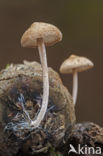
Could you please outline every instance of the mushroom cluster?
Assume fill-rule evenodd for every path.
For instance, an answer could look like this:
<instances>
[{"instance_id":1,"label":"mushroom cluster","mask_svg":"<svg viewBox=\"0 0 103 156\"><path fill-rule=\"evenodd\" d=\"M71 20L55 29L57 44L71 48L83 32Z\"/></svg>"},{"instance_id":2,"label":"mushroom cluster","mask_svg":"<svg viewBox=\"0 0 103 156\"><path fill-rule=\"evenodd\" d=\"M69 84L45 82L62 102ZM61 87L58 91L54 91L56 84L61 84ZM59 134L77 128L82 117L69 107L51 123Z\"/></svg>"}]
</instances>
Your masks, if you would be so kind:
<instances>
[{"instance_id":1,"label":"mushroom cluster","mask_svg":"<svg viewBox=\"0 0 103 156\"><path fill-rule=\"evenodd\" d=\"M60 30L55 26L47 23L38 22L34 22L24 33L21 39L21 44L23 47L32 48L38 47L39 54L42 68L43 80L43 93L42 104L41 109L36 119L32 120L30 119L29 115L26 111L24 107L23 108L24 113L28 119L30 126L32 126L34 128L38 128L36 127L40 126L41 121L43 120L46 113L47 108L48 104L49 92L49 85L48 70L47 61L46 50L45 46L49 46L54 44L62 40L62 34ZM78 88L78 72L81 72L89 69L93 67L94 65L92 61L85 57L75 56L77 55L71 55L69 58L64 61L60 67L60 72L64 74L66 73L70 74L71 72L73 75L73 89L72 94L74 106L76 104Z\"/></svg>"},{"instance_id":2,"label":"mushroom cluster","mask_svg":"<svg viewBox=\"0 0 103 156\"><path fill-rule=\"evenodd\" d=\"M24 64L12 64L0 72L0 135L0 155L5 155L10 156L18 154L19 152L23 150L30 154L36 154L44 152L50 152L51 148L58 150L59 148L63 151L68 148L67 144L73 129L77 129L77 132L80 132L81 128L84 131L81 125L75 126L76 119L75 112L75 106L77 98L78 86L78 73L89 69L93 67L94 65L92 61L85 57L78 56L72 55L63 62L60 67L60 73L67 74L73 74L73 92L71 97L71 95L65 86L64 86L58 73L53 70L52 68L48 67L47 62L46 50L45 46L50 46L62 40L62 34L60 30L56 26L46 23L38 22L34 22L24 33L21 39L21 43L22 47L33 48L38 48L40 59L41 65L37 62L33 61L33 62L24 61ZM65 156L65 154L62 155ZM88 126L83 126L84 127Z\"/></svg>"}]
</instances>

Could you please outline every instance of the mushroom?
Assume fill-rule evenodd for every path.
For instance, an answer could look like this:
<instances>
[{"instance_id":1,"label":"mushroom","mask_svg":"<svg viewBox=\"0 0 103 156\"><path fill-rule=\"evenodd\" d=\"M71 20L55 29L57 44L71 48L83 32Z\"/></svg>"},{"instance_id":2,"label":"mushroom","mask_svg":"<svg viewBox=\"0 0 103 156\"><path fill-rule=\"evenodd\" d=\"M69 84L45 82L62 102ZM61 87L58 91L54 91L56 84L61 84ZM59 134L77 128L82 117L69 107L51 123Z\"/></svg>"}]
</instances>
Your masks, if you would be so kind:
<instances>
[{"instance_id":1,"label":"mushroom","mask_svg":"<svg viewBox=\"0 0 103 156\"><path fill-rule=\"evenodd\" d=\"M72 90L73 102L75 106L77 98L78 86L78 72L81 72L89 69L93 67L94 65L92 61L85 57L75 56L77 55L71 55L69 58L64 61L60 67L60 72L64 74L66 73L70 74L71 72L73 75L73 92Z\"/></svg>"},{"instance_id":2,"label":"mushroom","mask_svg":"<svg viewBox=\"0 0 103 156\"><path fill-rule=\"evenodd\" d=\"M49 85L48 70L47 61L46 50L45 46L50 46L62 40L62 34L59 29L55 26L47 23L38 22L34 22L23 35L21 39L21 44L23 47L27 47L32 48L38 47L40 58L41 63L43 72L43 96L41 109L36 119L31 122L31 125L35 128L39 126L45 115L47 108L48 104L49 92Z\"/></svg>"}]
</instances>

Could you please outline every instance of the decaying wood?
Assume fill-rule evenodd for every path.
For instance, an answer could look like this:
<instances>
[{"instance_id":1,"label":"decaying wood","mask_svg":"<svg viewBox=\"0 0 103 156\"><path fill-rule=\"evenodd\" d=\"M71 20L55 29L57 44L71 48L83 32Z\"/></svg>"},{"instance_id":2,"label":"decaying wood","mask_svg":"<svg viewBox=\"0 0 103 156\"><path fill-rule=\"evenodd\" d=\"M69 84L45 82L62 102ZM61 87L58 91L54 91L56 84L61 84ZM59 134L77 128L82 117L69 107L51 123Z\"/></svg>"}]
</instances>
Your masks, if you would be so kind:
<instances>
[{"instance_id":1,"label":"decaying wood","mask_svg":"<svg viewBox=\"0 0 103 156\"><path fill-rule=\"evenodd\" d=\"M29 122L27 116L23 112L23 108L24 106L31 119L35 119L39 112L41 107L43 86L42 81L42 70L40 64L36 62L29 63L28 61L23 64L19 65L11 65L5 69L1 71L0 76L0 154L6 156L19 155L22 153L27 154L33 154L35 155L46 152L49 150L55 149L61 146L63 143L66 134L71 132L71 130L75 122L75 114L74 107L71 96L66 88L63 84L59 76L53 69L49 68L49 74L50 92L48 108L44 119L40 125L37 129L33 129L29 126Z\"/></svg>"}]
</instances>

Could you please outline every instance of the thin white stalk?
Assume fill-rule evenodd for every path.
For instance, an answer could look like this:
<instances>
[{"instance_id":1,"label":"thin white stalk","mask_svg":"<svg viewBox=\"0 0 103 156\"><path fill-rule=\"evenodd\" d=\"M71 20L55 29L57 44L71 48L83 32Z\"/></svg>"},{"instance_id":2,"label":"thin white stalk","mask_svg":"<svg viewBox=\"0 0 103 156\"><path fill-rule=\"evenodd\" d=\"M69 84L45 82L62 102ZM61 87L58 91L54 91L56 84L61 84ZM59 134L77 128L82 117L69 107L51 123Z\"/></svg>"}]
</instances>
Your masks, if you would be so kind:
<instances>
[{"instance_id":1,"label":"thin white stalk","mask_svg":"<svg viewBox=\"0 0 103 156\"><path fill-rule=\"evenodd\" d=\"M34 128L38 127L43 119L44 119L45 114L47 110L48 103L49 91L49 85L48 70L47 61L46 52L45 43L44 45L43 39L38 39L38 47L40 58L41 63L42 67L43 75L43 95L41 109L36 119L37 120L32 121L32 123L31 123L33 127Z\"/></svg>"},{"instance_id":2,"label":"thin white stalk","mask_svg":"<svg viewBox=\"0 0 103 156\"><path fill-rule=\"evenodd\" d=\"M73 77L73 92L72 90L73 102L75 106L77 99L78 85L78 73L75 71L74 70Z\"/></svg>"}]
</instances>

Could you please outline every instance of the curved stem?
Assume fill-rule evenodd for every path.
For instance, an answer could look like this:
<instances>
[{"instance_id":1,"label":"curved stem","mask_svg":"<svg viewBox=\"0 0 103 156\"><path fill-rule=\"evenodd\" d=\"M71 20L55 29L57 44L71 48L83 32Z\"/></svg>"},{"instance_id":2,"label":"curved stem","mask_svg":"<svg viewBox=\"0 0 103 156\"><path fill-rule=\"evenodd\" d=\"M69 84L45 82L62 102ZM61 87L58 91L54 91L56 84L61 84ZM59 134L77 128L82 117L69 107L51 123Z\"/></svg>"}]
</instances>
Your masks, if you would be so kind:
<instances>
[{"instance_id":1,"label":"curved stem","mask_svg":"<svg viewBox=\"0 0 103 156\"><path fill-rule=\"evenodd\" d=\"M78 73L75 71L74 70L73 77L73 92L72 94L73 98L73 102L75 106L77 99L78 85Z\"/></svg>"},{"instance_id":2,"label":"curved stem","mask_svg":"<svg viewBox=\"0 0 103 156\"><path fill-rule=\"evenodd\" d=\"M33 122L31 123L33 126L35 128L39 126L45 115L47 108L48 104L49 90L49 84L48 71L47 62L46 51L45 46L43 40L44 39L38 39L38 47L40 58L41 63L42 67L43 75L43 95L41 109L35 121L31 121Z\"/></svg>"}]
</instances>

